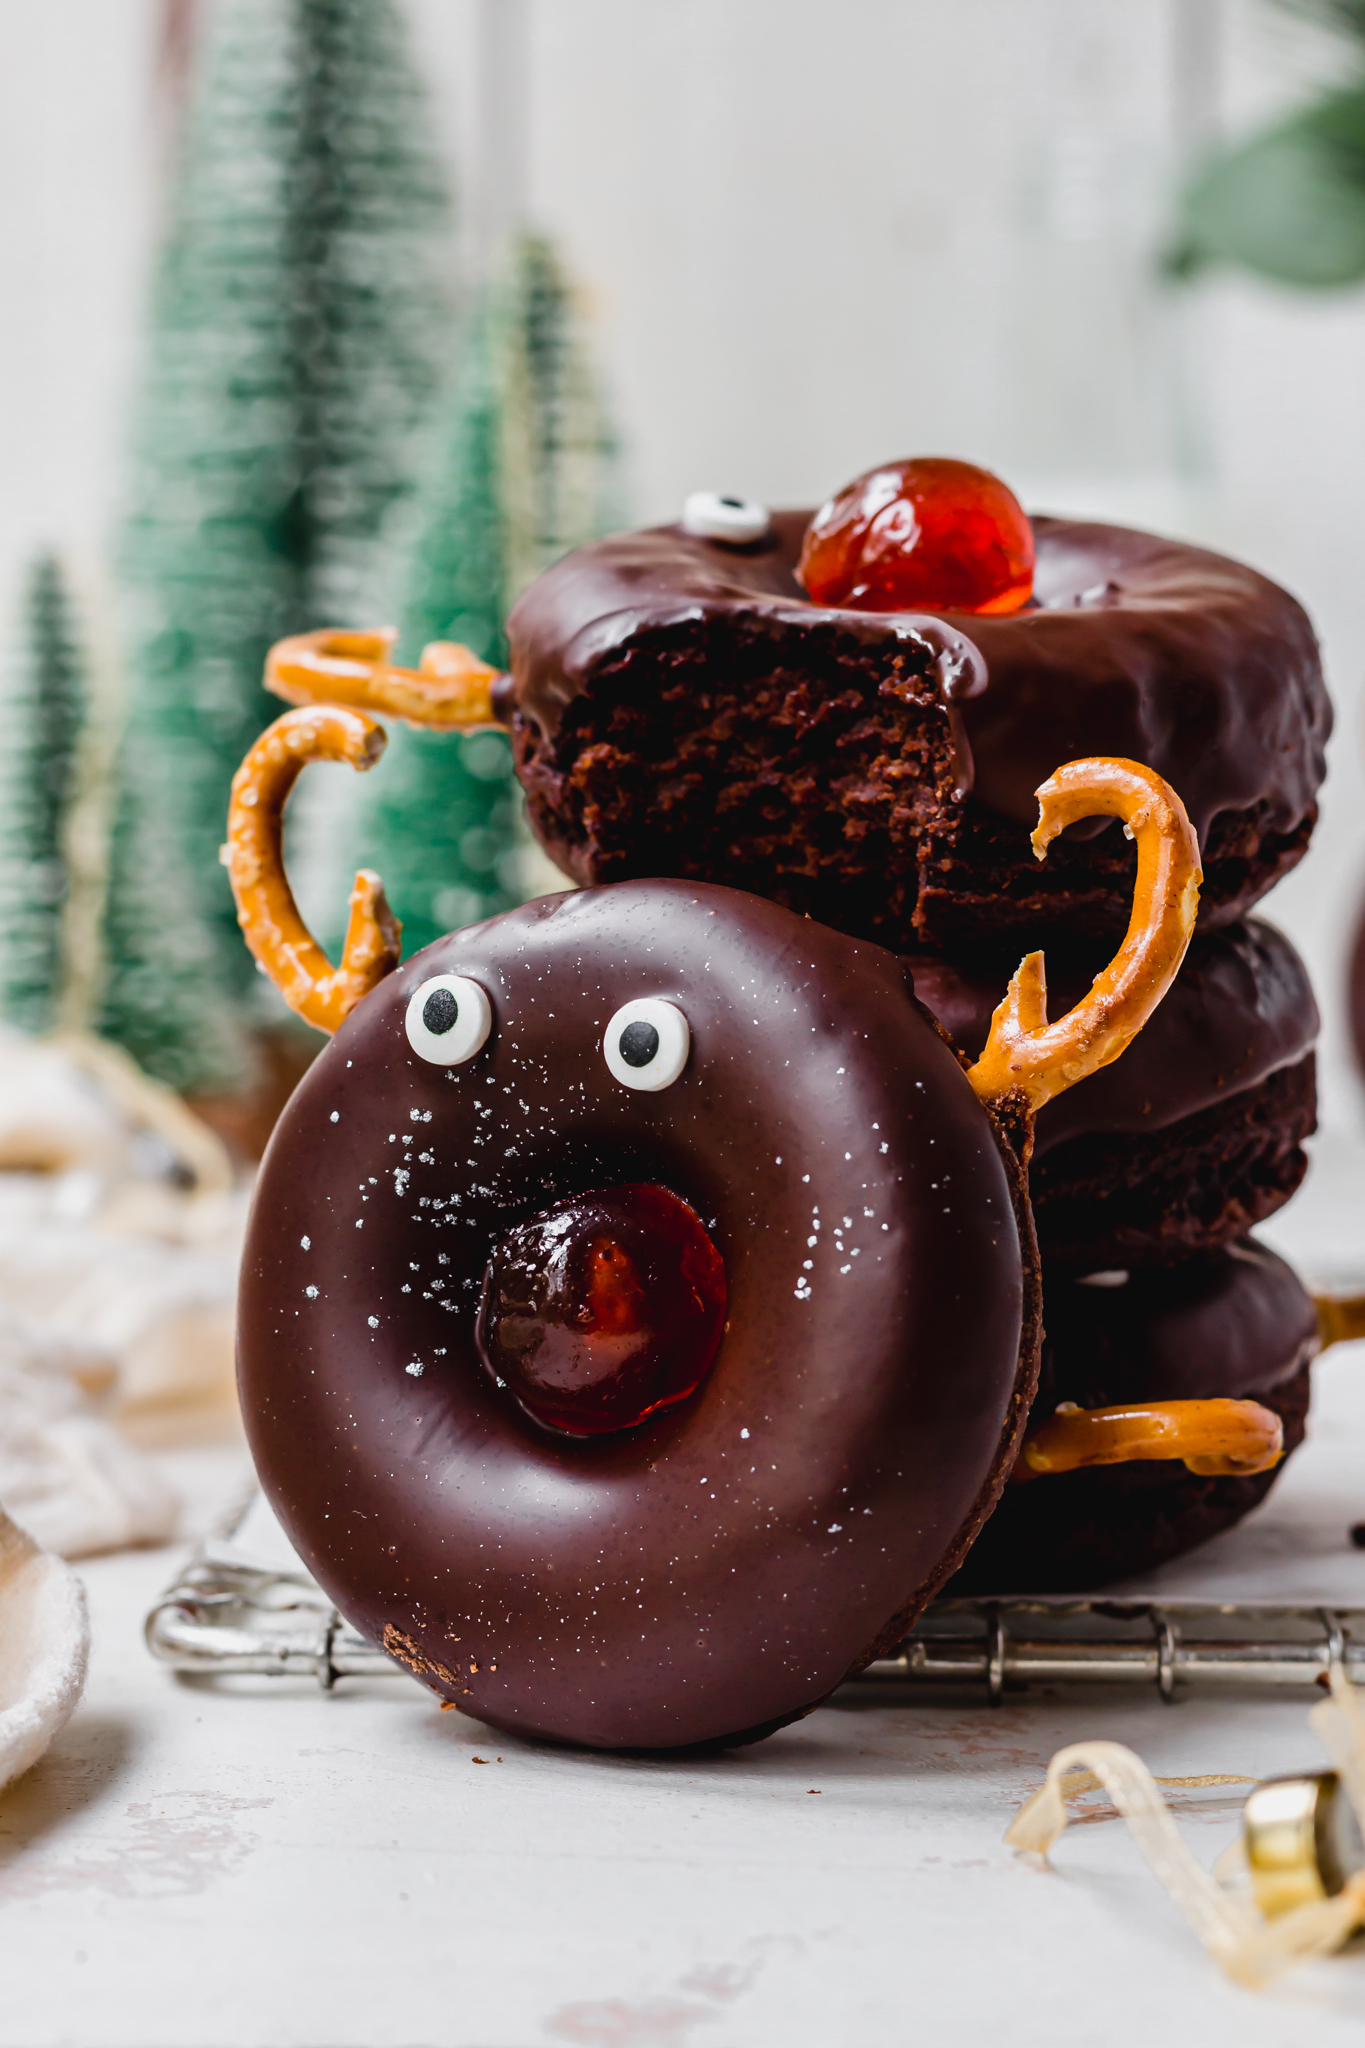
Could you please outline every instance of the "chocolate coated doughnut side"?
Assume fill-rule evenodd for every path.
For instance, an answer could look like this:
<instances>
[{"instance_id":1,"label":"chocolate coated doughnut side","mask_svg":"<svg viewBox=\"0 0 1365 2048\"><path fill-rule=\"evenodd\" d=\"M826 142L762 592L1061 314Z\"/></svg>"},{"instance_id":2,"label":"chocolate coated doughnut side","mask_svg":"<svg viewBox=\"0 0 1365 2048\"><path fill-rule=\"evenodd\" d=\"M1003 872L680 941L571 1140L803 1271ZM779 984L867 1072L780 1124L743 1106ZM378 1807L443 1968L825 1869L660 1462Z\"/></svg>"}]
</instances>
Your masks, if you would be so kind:
<instances>
[{"instance_id":1,"label":"chocolate coated doughnut side","mask_svg":"<svg viewBox=\"0 0 1365 2048\"><path fill-rule=\"evenodd\" d=\"M1044 1308L1048 1328L1035 1416L1046 1416L1064 1399L1089 1408L1150 1399L1253 1398L1282 1417L1286 1457L1302 1442L1309 1395L1309 1367L1320 1343L1315 1306L1288 1265L1263 1246L1249 1240L1174 1267L1134 1271L1124 1286L1098 1286L1048 1273ZM1037 1484L1010 1486L949 1589L952 1593L1079 1592L1149 1569L1198 1545L1242 1518L1264 1498L1282 1467L1250 1477L1200 1477L1175 1460L1068 1473Z\"/></svg>"},{"instance_id":2,"label":"chocolate coated doughnut side","mask_svg":"<svg viewBox=\"0 0 1365 2048\"><path fill-rule=\"evenodd\" d=\"M1273 925L1256 918L1212 933L1197 934L1175 981L1143 1030L1117 1060L1045 1104L1036 1118L1035 1161L1074 1137L1097 1133L1134 1134L1159 1130L1225 1101L1303 1059L1314 1045L1321 1024L1307 973L1293 946ZM968 1055L976 1058L985 1042L992 1014L1004 993L1005 977L964 971L946 960L908 955L916 993ZM1048 990L1050 1014L1063 1014L1084 991L1103 958L1098 955L1053 974Z\"/></svg>"},{"instance_id":3,"label":"chocolate coated doughnut side","mask_svg":"<svg viewBox=\"0 0 1365 2048\"><path fill-rule=\"evenodd\" d=\"M1313 1047L1320 1021L1305 969L1288 940L1268 923L1250 920L1196 937L1178 976L1148 1024L1120 1058L1046 1104L1038 1114L1030 1180L1039 1241L1045 1263L1073 1271L1177 1260L1243 1236L1290 1199L1308 1167L1302 1143L1316 1125ZM966 972L941 959L910 957L917 994L969 1055L979 1051L1005 987L1005 973ZM1088 965L1059 972L1048 989L1050 1010L1060 1014L1088 984Z\"/></svg>"}]
</instances>

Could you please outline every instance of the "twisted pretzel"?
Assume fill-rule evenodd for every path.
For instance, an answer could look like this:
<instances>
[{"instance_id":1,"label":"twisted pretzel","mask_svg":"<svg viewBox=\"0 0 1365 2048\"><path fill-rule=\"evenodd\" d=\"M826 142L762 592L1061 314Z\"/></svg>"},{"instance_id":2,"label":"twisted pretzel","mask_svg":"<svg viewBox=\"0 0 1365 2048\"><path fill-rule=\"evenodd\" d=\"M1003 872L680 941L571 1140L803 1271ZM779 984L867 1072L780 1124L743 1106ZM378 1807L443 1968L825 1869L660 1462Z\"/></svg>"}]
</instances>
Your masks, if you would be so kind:
<instances>
[{"instance_id":1,"label":"twisted pretzel","mask_svg":"<svg viewBox=\"0 0 1365 2048\"><path fill-rule=\"evenodd\" d=\"M1017 1481L1090 1467L1144 1460L1181 1460L1194 1473L1206 1476L1247 1475L1271 1469L1283 1455L1283 1425L1276 1413L1253 1400L1210 1398L1147 1403L1085 1410L1068 1403L1028 1435L1012 1476Z\"/></svg>"},{"instance_id":2,"label":"twisted pretzel","mask_svg":"<svg viewBox=\"0 0 1365 2048\"><path fill-rule=\"evenodd\" d=\"M432 642L423 651L418 670L393 665L388 658L399 635L392 629L353 631L329 628L283 639L270 648L265 667L265 687L295 706L316 703L348 706L384 713L415 725L444 730L466 729L496 723L490 688L500 673L459 643Z\"/></svg>"},{"instance_id":3,"label":"twisted pretzel","mask_svg":"<svg viewBox=\"0 0 1365 2048\"><path fill-rule=\"evenodd\" d=\"M1148 1019L1179 970L1195 924L1201 875L1197 841L1180 798L1153 770L1132 761L1097 756L1065 764L1036 791L1041 815L1031 843L1040 860L1052 840L1070 824L1099 813L1120 817L1139 854L1131 920L1121 948L1081 1001L1059 1021L1048 1024L1043 954L1037 951L1024 957L992 1019L986 1047L967 1075L980 1099L990 1103L1021 1096L1032 1111L1120 1055Z\"/></svg>"},{"instance_id":4,"label":"twisted pretzel","mask_svg":"<svg viewBox=\"0 0 1365 2048\"><path fill-rule=\"evenodd\" d=\"M328 1033L335 1031L349 1012L400 961L401 928L386 903L380 878L369 869L357 872L350 900L350 914L340 966L334 969L303 923L282 866L282 807L303 767L311 760L345 761L362 773L374 765L387 745L384 730L364 714L345 709L312 706L287 712L258 737L234 778L222 858L232 885L240 925L252 953L288 1003L305 1021Z\"/></svg>"},{"instance_id":5,"label":"twisted pretzel","mask_svg":"<svg viewBox=\"0 0 1365 2048\"><path fill-rule=\"evenodd\" d=\"M1365 1336L1365 1294L1320 1294L1313 1297L1318 1320L1321 1345L1324 1350L1335 1343L1353 1341Z\"/></svg>"}]
</instances>

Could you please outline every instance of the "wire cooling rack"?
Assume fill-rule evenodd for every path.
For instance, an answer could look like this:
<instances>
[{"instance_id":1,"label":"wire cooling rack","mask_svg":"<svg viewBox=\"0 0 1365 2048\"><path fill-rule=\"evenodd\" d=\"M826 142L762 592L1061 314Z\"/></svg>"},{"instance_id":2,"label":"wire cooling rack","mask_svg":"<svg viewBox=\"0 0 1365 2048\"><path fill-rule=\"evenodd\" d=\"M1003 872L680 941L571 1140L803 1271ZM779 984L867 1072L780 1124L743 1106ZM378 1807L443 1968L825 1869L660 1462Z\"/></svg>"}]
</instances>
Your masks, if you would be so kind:
<instances>
[{"instance_id":1,"label":"wire cooling rack","mask_svg":"<svg viewBox=\"0 0 1365 2048\"><path fill-rule=\"evenodd\" d=\"M935 1602L893 1654L875 1661L851 1683L886 1687L889 1696L907 1697L942 1686L979 1688L992 1704L1032 1686L1092 1683L1151 1686L1169 1703L1186 1690L1237 1687L1277 1688L1324 1684L1333 1665L1365 1683L1365 1608L1253 1601L1164 1602L1098 1596L946 1599ZM239 1544L261 1504L258 1496L235 1509L218 1535L205 1542L149 1612L144 1630L151 1654L176 1673L203 1678L250 1676L310 1679L328 1691L343 1679L407 1678L408 1672L349 1625L306 1571L266 1565ZM1365 1292L1343 1290L1315 1295L1323 1347L1365 1336Z\"/></svg>"},{"instance_id":2,"label":"wire cooling rack","mask_svg":"<svg viewBox=\"0 0 1365 2048\"><path fill-rule=\"evenodd\" d=\"M1157 1602L1096 1596L1085 1598L943 1599L935 1603L892 1655L877 1660L852 1683L885 1687L890 1698L946 1686L979 1688L991 1703L1032 1686L1085 1682L1154 1687L1167 1702L1189 1689L1304 1686L1324 1682L1333 1663L1365 1682L1365 1609L1245 1602ZM345 1679L407 1678L406 1670L355 1631L306 1572L266 1568L247 1558L224 1539L205 1542L146 1617L146 1639L153 1656L177 1673L204 1678L247 1676L313 1680L326 1691Z\"/></svg>"}]
</instances>

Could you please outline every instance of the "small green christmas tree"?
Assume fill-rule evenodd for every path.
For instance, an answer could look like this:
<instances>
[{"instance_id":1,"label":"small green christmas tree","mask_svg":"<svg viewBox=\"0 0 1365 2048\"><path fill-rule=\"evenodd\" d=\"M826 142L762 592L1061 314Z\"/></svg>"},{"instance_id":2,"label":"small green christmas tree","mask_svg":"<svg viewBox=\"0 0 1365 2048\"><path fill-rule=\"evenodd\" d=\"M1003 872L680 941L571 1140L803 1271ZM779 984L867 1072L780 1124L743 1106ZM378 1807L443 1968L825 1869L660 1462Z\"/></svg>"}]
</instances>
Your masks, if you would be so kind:
<instances>
[{"instance_id":1,"label":"small green christmas tree","mask_svg":"<svg viewBox=\"0 0 1365 2048\"><path fill-rule=\"evenodd\" d=\"M231 777L256 733L283 708L260 688L265 652L276 637L324 623L366 623L381 606L388 518L413 488L416 435L434 398L446 327L444 181L427 140L422 99L392 0L236 0L212 12L157 282L136 495L122 562L131 608L131 704L113 837L103 1029L168 1082L218 1087L241 1079L258 988L218 859Z\"/></svg>"},{"instance_id":2,"label":"small green christmas tree","mask_svg":"<svg viewBox=\"0 0 1365 2048\"><path fill-rule=\"evenodd\" d=\"M7 745L0 759L0 1019L27 1032L40 1033L53 1027L64 980L63 921L68 891L66 829L73 790L75 758L84 714L85 678L71 605L57 557L44 553L33 566L26 593L24 655L15 665L3 701Z\"/></svg>"},{"instance_id":3,"label":"small green christmas tree","mask_svg":"<svg viewBox=\"0 0 1365 2048\"><path fill-rule=\"evenodd\" d=\"M535 577L563 553L608 530L617 515L615 445L607 427L572 289L553 247L544 236L526 235L514 246L499 311L499 354L504 366L501 456L507 547L505 600L508 606Z\"/></svg>"},{"instance_id":4,"label":"small green christmas tree","mask_svg":"<svg viewBox=\"0 0 1365 2048\"><path fill-rule=\"evenodd\" d=\"M185 861L177 817L177 792L165 781L165 765L154 757L143 765L129 764L113 823L103 935L106 966L99 1023L102 1034L128 1049L154 1077L181 1091L229 1091L254 1080L254 1062L240 998L224 972L222 957ZM136 797L130 797L130 776L137 774Z\"/></svg>"},{"instance_id":5,"label":"small green christmas tree","mask_svg":"<svg viewBox=\"0 0 1365 2048\"><path fill-rule=\"evenodd\" d=\"M484 297L469 328L440 471L426 505L405 619L404 652L414 661L429 640L458 640L492 663L506 662L505 615L522 588L558 555L606 530L612 522L615 461L571 288L549 242L528 234L514 244L505 273ZM523 833L506 737L487 730L459 737L399 728L361 800L361 855L382 874L410 954L454 927L491 915L520 901L518 858Z\"/></svg>"}]
</instances>

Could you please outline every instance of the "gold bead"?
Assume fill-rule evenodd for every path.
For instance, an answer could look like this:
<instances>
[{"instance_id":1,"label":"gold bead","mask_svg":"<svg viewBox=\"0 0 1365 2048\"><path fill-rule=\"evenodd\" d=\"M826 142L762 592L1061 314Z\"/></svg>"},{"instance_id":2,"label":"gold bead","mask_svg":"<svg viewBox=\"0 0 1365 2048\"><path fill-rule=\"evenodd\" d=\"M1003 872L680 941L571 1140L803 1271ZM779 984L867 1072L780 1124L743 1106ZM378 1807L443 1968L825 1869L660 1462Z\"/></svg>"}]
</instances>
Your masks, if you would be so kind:
<instances>
[{"instance_id":1,"label":"gold bead","mask_svg":"<svg viewBox=\"0 0 1365 2048\"><path fill-rule=\"evenodd\" d=\"M1264 1781L1249 1795L1243 1810L1244 1845L1254 1898L1267 1919L1339 1893L1350 1876L1365 1865L1365 1846L1350 1803L1335 1772L1277 1778Z\"/></svg>"}]
</instances>

